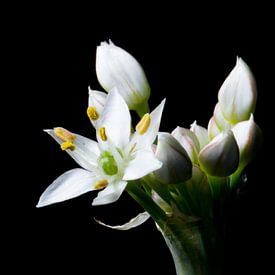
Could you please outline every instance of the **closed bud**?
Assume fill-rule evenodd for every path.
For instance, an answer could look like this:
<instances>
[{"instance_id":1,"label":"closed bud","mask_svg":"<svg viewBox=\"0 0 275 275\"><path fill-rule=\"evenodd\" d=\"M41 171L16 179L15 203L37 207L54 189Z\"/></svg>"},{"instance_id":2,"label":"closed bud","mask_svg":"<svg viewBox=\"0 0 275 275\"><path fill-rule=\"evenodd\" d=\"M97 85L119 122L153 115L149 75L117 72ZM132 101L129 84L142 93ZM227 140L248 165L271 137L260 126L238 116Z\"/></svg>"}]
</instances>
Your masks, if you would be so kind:
<instances>
[{"instance_id":1,"label":"closed bud","mask_svg":"<svg viewBox=\"0 0 275 275\"><path fill-rule=\"evenodd\" d=\"M207 129L203 127L198 125L196 121L194 121L193 124L191 124L190 130L195 134L200 144L200 149L201 149L209 142L208 133Z\"/></svg>"},{"instance_id":2,"label":"closed bud","mask_svg":"<svg viewBox=\"0 0 275 275\"><path fill-rule=\"evenodd\" d=\"M221 110L220 104L218 103L217 103L214 110L214 114L213 117L217 126L220 130L221 131L225 131L231 129L231 124L224 116Z\"/></svg>"},{"instance_id":3,"label":"closed bud","mask_svg":"<svg viewBox=\"0 0 275 275\"><path fill-rule=\"evenodd\" d=\"M254 122L253 115L251 115L250 119L239 123L232 128L232 131L239 147L240 153L240 164L241 168L242 168L248 164L253 158L257 152L261 145L262 141L262 134L261 130L258 125Z\"/></svg>"},{"instance_id":4,"label":"closed bud","mask_svg":"<svg viewBox=\"0 0 275 275\"><path fill-rule=\"evenodd\" d=\"M200 150L200 145L198 140L194 133L187 129L179 127L177 127L172 133L172 134L185 150L187 153L193 164L194 163L198 163L198 154Z\"/></svg>"},{"instance_id":5,"label":"closed bud","mask_svg":"<svg viewBox=\"0 0 275 275\"><path fill-rule=\"evenodd\" d=\"M253 113L255 108L257 95L256 84L252 73L247 65L241 58L237 58L237 64L224 82L219 91L218 97L221 109L222 112L226 119L235 124L241 121L248 120L251 113Z\"/></svg>"},{"instance_id":6,"label":"closed bud","mask_svg":"<svg viewBox=\"0 0 275 275\"><path fill-rule=\"evenodd\" d=\"M174 184L183 182L187 180L191 177L192 173L192 164L186 151L180 144L171 134L167 133L158 133L158 142L156 152L156 157L163 163L162 167L154 172L157 177L164 183L170 184Z\"/></svg>"},{"instance_id":7,"label":"closed bud","mask_svg":"<svg viewBox=\"0 0 275 275\"><path fill-rule=\"evenodd\" d=\"M150 88L145 74L141 66L133 56L121 48L116 46L110 41L109 44L106 42L102 42L100 46L97 47L96 62L96 71L98 79L102 87L108 92L115 87L117 87L119 92L126 102L129 108L133 110L143 110L143 114L147 112L147 102L150 95Z\"/></svg>"},{"instance_id":8,"label":"closed bud","mask_svg":"<svg viewBox=\"0 0 275 275\"><path fill-rule=\"evenodd\" d=\"M227 131L228 132L223 132L218 135L207 145L202 149L199 155L199 159L200 167L209 175L213 176L224 177L228 176L234 172L237 168L239 163L239 151L237 143L231 130Z\"/></svg>"},{"instance_id":9,"label":"closed bud","mask_svg":"<svg viewBox=\"0 0 275 275\"><path fill-rule=\"evenodd\" d=\"M220 129L218 127L214 118L213 117L209 120L208 127L208 136L211 141L215 136L216 136L221 133Z\"/></svg>"}]
</instances>

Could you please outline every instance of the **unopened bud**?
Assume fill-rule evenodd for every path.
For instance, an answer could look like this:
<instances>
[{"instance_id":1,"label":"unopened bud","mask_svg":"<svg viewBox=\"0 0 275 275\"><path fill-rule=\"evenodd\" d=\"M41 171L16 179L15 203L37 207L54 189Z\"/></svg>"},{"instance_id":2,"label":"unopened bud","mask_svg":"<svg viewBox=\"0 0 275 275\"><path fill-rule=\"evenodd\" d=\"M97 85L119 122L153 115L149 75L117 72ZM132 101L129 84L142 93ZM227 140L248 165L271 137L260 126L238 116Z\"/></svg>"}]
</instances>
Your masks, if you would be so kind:
<instances>
[{"instance_id":1,"label":"unopened bud","mask_svg":"<svg viewBox=\"0 0 275 275\"><path fill-rule=\"evenodd\" d=\"M233 173L237 169L239 162L239 151L237 143L231 130L221 133L214 138L211 142L202 149L199 155L199 159L200 167L208 174L212 176L226 177Z\"/></svg>"},{"instance_id":2,"label":"unopened bud","mask_svg":"<svg viewBox=\"0 0 275 275\"><path fill-rule=\"evenodd\" d=\"M160 180L164 183L170 184L174 184L183 182L187 180L191 177L192 173L192 164L186 151L180 144L171 134L167 133L158 133L158 141L156 153L156 157L163 163L162 167L154 172L156 176L158 176Z\"/></svg>"}]
</instances>

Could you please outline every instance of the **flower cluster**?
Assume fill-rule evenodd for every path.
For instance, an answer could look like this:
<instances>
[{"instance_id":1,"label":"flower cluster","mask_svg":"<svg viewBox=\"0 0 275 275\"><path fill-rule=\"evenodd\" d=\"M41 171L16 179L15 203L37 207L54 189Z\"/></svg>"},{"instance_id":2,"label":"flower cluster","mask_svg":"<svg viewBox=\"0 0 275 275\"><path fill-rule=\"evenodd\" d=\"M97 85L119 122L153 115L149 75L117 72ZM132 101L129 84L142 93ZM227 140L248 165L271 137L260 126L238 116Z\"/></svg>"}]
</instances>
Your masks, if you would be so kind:
<instances>
[{"instance_id":1,"label":"flower cluster","mask_svg":"<svg viewBox=\"0 0 275 275\"><path fill-rule=\"evenodd\" d=\"M196 121L191 125L190 129L178 127L171 133L159 132L160 123L165 101L164 99L151 113L149 109L148 101L150 94L150 87L142 67L134 57L124 50L111 43L104 42L97 48L96 63L96 71L98 79L105 92L89 89L89 99L87 111L88 118L95 129L97 142L60 127L44 130L59 143L62 150L66 151L82 168L76 168L65 173L56 179L45 191L40 198L37 208L73 198L89 191L100 190L93 201L92 205L100 205L112 203L118 200L125 189L146 211L124 225L111 227L117 229L124 230L137 226L151 216L161 229L163 220L172 215L183 215L196 216L211 215L211 201L222 193L222 189L231 190L236 188L243 170L254 157L261 142L261 130L254 121L253 113L255 109L257 94L255 80L249 68L241 58L237 58L237 63L221 87L218 93L218 102L215 107L207 128L198 125ZM133 127L129 110L135 110L140 117L139 123Z\"/></svg>"}]
</instances>

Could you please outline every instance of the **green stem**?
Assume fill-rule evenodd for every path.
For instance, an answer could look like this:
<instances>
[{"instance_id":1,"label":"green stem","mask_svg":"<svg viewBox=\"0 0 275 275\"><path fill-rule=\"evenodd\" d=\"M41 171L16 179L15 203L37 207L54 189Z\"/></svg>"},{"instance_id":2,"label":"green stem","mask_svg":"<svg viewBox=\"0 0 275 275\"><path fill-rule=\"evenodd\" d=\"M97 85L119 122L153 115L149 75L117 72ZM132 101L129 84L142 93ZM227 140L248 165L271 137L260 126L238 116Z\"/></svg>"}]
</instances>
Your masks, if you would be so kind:
<instances>
[{"instance_id":1,"label":"green stem","mask_svg":"<svg viewBox=\"0 0 275 275\"><path fill-rule=\"evenodd\" d=\"M126 189L130 196L134 198L151 216L160 227L163 228L163 224L164 224L167 218L166 214L165 213L152 199L146 192L142 190L138 182L134 181L130 182L129 182Z\"/></svg>"},{"instance_id":2,"label":"green stem","mask_svg":"<svg viewBox=\"0 0 275 275\"><path fill-rule=\"evenodd\" d=\"M136 109L136 111L139 117L141 118L145 115L144 114L151 112L150 111L148 103L148 100L143 101L139 106L138 104L138 107Z\"/></svg>"}]
</instances>

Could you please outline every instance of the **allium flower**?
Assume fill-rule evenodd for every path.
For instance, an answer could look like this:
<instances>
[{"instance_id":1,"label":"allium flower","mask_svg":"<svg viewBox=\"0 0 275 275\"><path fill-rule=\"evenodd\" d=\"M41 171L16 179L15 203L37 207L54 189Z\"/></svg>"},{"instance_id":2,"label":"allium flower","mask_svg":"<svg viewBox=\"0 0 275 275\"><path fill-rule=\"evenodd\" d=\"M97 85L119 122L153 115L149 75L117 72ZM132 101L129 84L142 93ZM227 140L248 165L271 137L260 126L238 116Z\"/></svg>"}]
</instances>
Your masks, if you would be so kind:
<instances>
[{"instance_id":1,"label":"allium flower","mask_svg":"<svg viewBox=\"0 0 275 275\"><path fill-rule=\"evenodd\" d=\"M93 190L100 190L91 205L103 205L117 201L125 189L132 198L141 205L145 212L139 214L123 225L113 226L94 219L101 225L118 230L127 230L138 226L151 217L162 234L173 257L177 274L182 275L222 274L221 257L224 253L220 251L231 203L237 193L243 170L248 163L252 160L261 144L262 137L260 129L254 121L253 114L256 103L256 84L251 72L247 65L239 57L235 67L225 81L219 91L217 103L207 129L194 122L189 129L178 127L171 133L158 133L165 100L153 111L149 113L148 99L150 95L150 88L143 69L133 56L111 43L104 42L97 48L96 67L98 80L107 93L89 89L89 100L87 114L96 132L97 141L75 134L61 127L45 130L50 135L60 144L62 150L66 151L81 167L68 171L56 179L45 191L40 198L37 208L70 199ZM136 111L141 119L133 131L129 109Z\"/></svg>"},{"instance_id":2,"label":"allium flower","mask_svg":"<svg viewBox=\"0 0 275 275\"><path fill-rule=\"evenodd\" d=\"M152 151L151 146L157 135L164 105L164 101L150 114L145 115L137 126L135 133L131 134L131 118L127 105L116 89L113 89L107 97L104 109L101 114L101 117L95 125L98 143L86 138L70 132L64 128L58 127L51 130L44 130L49 134L61 145L61 149L67 151L83 169L78 168L68 171L55 180L45 191L40 198L37 208L69 199L80 195L89 191L102 189L94 200L92 205L101 205L111 203L118 199L127 185L127 181L139 179L161 167L161 162L157 159Z\"/></svg>"}]
</instances>

